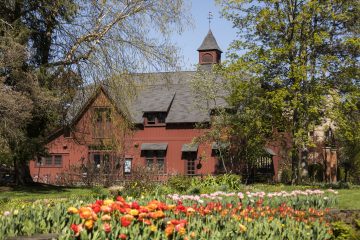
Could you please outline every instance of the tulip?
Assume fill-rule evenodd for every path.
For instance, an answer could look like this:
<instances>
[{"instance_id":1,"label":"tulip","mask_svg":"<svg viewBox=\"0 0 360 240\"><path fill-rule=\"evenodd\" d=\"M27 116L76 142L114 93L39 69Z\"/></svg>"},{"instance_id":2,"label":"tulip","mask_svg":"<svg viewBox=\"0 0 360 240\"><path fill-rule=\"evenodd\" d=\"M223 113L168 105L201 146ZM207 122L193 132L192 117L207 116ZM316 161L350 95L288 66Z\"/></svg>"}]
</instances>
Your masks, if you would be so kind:
<instances>
[{"instance_id":1,"label":"tulip","mask_svg":"<svg viewBox=\"0 0 360 240\"><path fill-rule=\"evenodd\" d=\"M131 221L124 217L122 217L121 220L121 226L126 227L128 227L131 223Z\"/></svg>"},{"instance_id":2,"label":"tulip","mask_svg":"<svg viewBox=\"0 0 360 240\"><path fill-rule=\"evenodd\" d=\"M240 230L242 232L246 232L247 228L247 227L241 224L239 224Z\"/></svg>"},{"instance_id":3,"label":"tulip","mask_svg":"<svg viewBox=\"0 0 360 240\"><path fill-rule=\"evenodd\" d=\"M77 208L73 207L69 207L67 210L68 213L73 214L77 214L79 212Z\"/></svg>"},{"instance_id":4,"label":"tulip","mask_svg":"<svg viewBox=\"0 0 360 240\"><path fill-rule=\"evenodd\" d=\"M127 238L127 235L126 235L123 233L122 232L119 236L119 239L124 240L128 239Z\"/></svg>"},{"instance_id":5,"label":"tulip","mask_svg":"<svg viewBox=\"0 0 360 240\"><path fill-rule=\"evenodd\" d=\"M104 231L107 233L111 232L111 225L108 223L104 223L103 226Z\"/></svg>"},{"instance_id":6,"label":"tulip","mask_svg":"<svg viewBox=\"0 0 360 240\"><path fill-rule=\"evenodd\" d=\"M107 200L104 200L103 204L106 205L112 205L110 204L114 203L114 201L110 199L105 199Z\"/></svg>"},{"instance_id":7,"label":"tulip","mask_svg":"<svg viewBox=\"0 0 360 240\"><path fill-rule=\"evenodd\" d=\"M151 225L150 227L150 231L155 232L157 231L157 227L155 225Z\"/></svg>"},{"instance_id":8,"label":"tulip","mask_svg":"<svg viewBox=\"0 0 360 240\"><path fill-rule=\"evenodd\" d=\"M105 213L110 213L112 211L111 207L107 205L102 205L104 206L101 206L100 210Z\"/></svg>"},{"instance_id":9,"label":"tulip","mask_svg":"<svg viewBox=\"0 0 360 240\"><path fill-rule=\"evenodd\" d=\"M174 225L171 224L169 225L165 228L165 235L168 237L172 235L174 230Z\"/></svg>"},{"instance_id":10,"label":"tulip","mask_svg":"<svg viewBox=\"0 0 360 240\"><path fill-rule=\"evenodd\" d=\"M91 230L92 229L94 225L94 221L90 219L91 220L86 220L84 224L84 225L87 230Z\"/></svg>"},{"instance_id":11,"label":"tulip","mask_svg":"<svg viewBox=\"0 0 360 240\"><path fill-rule=\"evenodd\" d=\"M129 212L130 215L134 216L138 216L139 215L139 211L135 209L131 209Z\"/></svg>"},{"instance_id":12,"label":"tulip","mask_svg":"<svg viewBox=\"0 0 360 240\"><path fill-rule=\"evenodd\" d=\"M102 216L101 219L103 221L110 221L111 220L111 216L107 214L106 214Z\"/></svg>"},{"instance_id":13,"label":"tulip","mask_svg":"<svg viewBox=\"0 0 360 240\"><path fill-rule=\"evenodd\" d=\"M82 231L83 227L82 229L82 224L77 224L79 225L73 224L72 223L71 228L74 232L76 234L77 234Z\"/></svg>"},{"instance_id":14,"label":"tulip","mask_svg":"<svg viewBox=\"0 0 360 240\"><path fill-rule=\"evenodd\" d=\"M80 218L85 219L91 219L93 215L92 209L89 207L81 207L79 210L79 212Z\"/></svg>"}]
</instances>

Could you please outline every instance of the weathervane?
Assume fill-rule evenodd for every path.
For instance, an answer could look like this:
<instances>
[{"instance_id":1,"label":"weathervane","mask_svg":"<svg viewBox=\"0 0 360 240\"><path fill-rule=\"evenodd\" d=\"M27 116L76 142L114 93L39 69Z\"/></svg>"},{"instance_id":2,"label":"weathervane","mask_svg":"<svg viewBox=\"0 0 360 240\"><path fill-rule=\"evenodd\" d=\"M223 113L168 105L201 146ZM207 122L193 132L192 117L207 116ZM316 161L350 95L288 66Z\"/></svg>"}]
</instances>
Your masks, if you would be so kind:
<instances>
[{"instance_id":1,"label":"weathervane","mask_svg":"<svg viewBox=\"0 0 360 240\"><path fill-rule=\"evenodd\" d=\"M210 10L208 16L209 26L209 30L211 25L211 20L213 19L213 15L211 11Z\"/></svg>"}]
</instances>

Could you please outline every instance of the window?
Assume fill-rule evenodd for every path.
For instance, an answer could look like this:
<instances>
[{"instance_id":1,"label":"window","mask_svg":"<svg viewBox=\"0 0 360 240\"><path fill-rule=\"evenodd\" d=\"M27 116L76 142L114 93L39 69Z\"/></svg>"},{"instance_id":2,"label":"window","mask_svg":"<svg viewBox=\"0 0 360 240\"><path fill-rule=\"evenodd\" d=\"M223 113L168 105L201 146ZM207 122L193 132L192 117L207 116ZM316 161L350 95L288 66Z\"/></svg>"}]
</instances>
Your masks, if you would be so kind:
<instances>
[{"instance_id":1,"label":"window","mask_svg":"<svg viewBox=\"0 0 360 240\"><path fill-rule=\"evenodd\" d=\"M164 158L157 158L157 169L160 173L164 173L165 167L165 162Z\"/></svg>"},{"instance_id":2,"label":"window","mask_svg":"<svg viewBox=\"0 0 360 240\"><path fill-rule=\"evenodd\" d=\"M95 167L101 166L100 165L101 159L101 155L99 154L94 154L93 157L93 159Z\"/></svg>"},{"instance_id":3,"label":"window","mask_svg":"<svg viewBox=\"0 0 360 240\"><path fill-rule=\"evenodd\" d=\"M52 156L49 156L45 157L45 164L43 165L50 166L52 165Z\"/></svg>"},{"instance_id":4,"label":"window","mask_svg":"<svg viewBox=\"0 0 360 240\"><path fill-rule=\"evenodd\" d=\"M55 155L54 158L54 165L57 166L61 166L62 164L62 155Z\"/></svg>"},{"instance_id":5,"label":"window","mask_svg":"<svg viewBox=\"0 0 360 240\"><path fill-rule=\"evenodd\" d=\"M188 159L187 162L187 175L195 175L195 159Z\"/></svg>"},{"instance_id":6,"label":"window","mask_svg":"<svg viewBox=\"0 0 360 240\"><path fill-rule=\"evenodd\" d=\"M126 158L124 162L124 174L128 174L127 175L131 174L132 160L132 158Z\"/></svg>"},{"instance_id":7,"label":"window","mask_svg":"<svg viewBox=\"0 0 360 240\"><path fill-rule=\"evenodd\" d=\"M165 125L165 122L167 113L165 112L148 112L144 114L144 119L145 125Z\"/></svg>"},{"instance_id":8,"label":"window","mask_svg":"<svg viewBox=\"0 0 360 240\"><path fill-rule=\"evenodd\" d=\"M202 57L202 62L205 63L212 63L213 61L213 56L209 53L205 53Z\"/></svg>"},{"instance_id":9,"label":"window","mask_svg":"<svg viewBox=\"0 0 360 240\"><path fill-rule=\"evenodd\" d=\"M146 160L146 165L149 170L152 170L154 166L154 158L150 157L151 158L147 157Z\"/></svg>"},{"instance_id":10,"label":"window","mask_svg":"<svg viewBox=\"0 0 360 240\"><path fill-rule=\"evenodd\" d=\"M63 156L58 154L56 155L52 155L44 157L41 158L40 161L36 161L36 166L39 167L62 167L62 162Z\"/></svg>"},{"instance_id":11,"label":"window","mask_svg":"<svg viewBox=\"0 0 360 240\"><path fill-rule=\"evenodd\" d=\"M64 138L70 138L71 136L71 129L69 127L65 127L64 130Z\"/></svg>"},{"instance_id":12,"label":"window","mask_svg":"<svg viewBox=\"0 0 360 240\"><path fill-rule=\"evenodd\" d=\"M145 151L145 162L147 169L151 171L155 171L158 173L162 174L166 172L166 163L165 159L166 151L156 150L152 151Z\"/></svg>"},{"instance_id":13,"label":"window","mask_svg":"<svg viewBox=\"0 0 360 240\"><path fill-rule=\"evenodd\" d=\"M94 118L93 116L94 122L94 137L97 138L107 138L110 136L112 124L111 126L111 109L109 108L101 108L97 107L95 108L94 109Z\"/></svg>"},{"instance_id":14,"label":"window","mask_svg":"<svg viewBox=\"0 0 360 240\"><path fill-rule=\"evenodd\" d=\"M108 152L92 152L89 157L93 164L93 167L96 168L102 168L102 170L106 171L110 171L112 166L117 167L116 164L117 159L115 157L112 153ZM114 158L114 163L113 161Z\"/></svg>"},{"instance_id":15,"label":"window","mask_svg":"<svg viewBox=\"0 0 360 240\"><path fill-rule=\"evenodd\" d=\"M195 164L197 156L197 152L183 152L182 155L182 159L186 160L185 161L185 171L187 175L191 176L196 174L196 164Z\"/></svg>"},{"instance_id":16,"label":"window","mask_svg":"<svg viewBox=\"0 0 360 240\"><path fill-rule=\"evenodd\" d=\"M153 114L149 113L148 115L147 113L147 124L155 124L156 123L156 119L155 114Z\"/></svg>"}]
</instances>

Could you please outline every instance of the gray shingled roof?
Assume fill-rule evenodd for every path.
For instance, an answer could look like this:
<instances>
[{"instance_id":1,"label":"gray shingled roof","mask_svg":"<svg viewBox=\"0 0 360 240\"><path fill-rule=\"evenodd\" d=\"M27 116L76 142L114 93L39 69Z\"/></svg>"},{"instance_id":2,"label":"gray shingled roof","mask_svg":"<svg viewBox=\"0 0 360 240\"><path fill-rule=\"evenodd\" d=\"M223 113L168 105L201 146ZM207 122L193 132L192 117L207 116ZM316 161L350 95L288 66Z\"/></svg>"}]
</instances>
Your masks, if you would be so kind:
<instances>
[{"instance_id":1,"label":"gray shingled roof","mask_svg":"<svg viewBox=\"0 0 360 240\"><path fill-rule=\"evenodd\" d=\"M217 50L221 52L222 52L219 46L218 45L216 40L214 36L213 35L211 30L209 30L208 34L207 34L199 48L197 49L198 51L213 50Z\"/></svg>"},{"instance_id":2,"label":"gray shingled roof","mask_svg":"<svg viewBox=\"0 0 360 240\"><path fill-rule=\"evenodd\" d=\"M119 95L121 91L113 90L105 84L103 88L112 99L118 109L127 116L129 114L133 123L138 124L143 124L143 117L145 112L167 112L166 123L190 123L209 122L210 118L208 110L214 107L206 105L203 109L196 108L194 104L196 101L189 82L192 80L196 72L190 72L186 71L182 72L152 73L135 75L133 81L139 84L134 101L125 101L123 97ZM72 105L69 109L67 117L69 123L76 118L84 107L89 103L99 85L92 85L80 90L75 97ZM225 103L224 99L219 99L216 104L224 107Z\"/></svg>"}]
</instances>

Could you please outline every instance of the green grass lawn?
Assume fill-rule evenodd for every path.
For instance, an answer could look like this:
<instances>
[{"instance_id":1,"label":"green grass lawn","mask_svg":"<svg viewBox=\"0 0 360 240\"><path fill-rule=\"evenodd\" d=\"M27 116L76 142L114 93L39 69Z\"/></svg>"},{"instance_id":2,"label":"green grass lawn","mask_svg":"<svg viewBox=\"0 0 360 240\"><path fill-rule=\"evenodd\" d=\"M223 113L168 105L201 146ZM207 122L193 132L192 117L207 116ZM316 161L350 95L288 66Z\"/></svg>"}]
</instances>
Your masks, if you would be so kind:
<instances>
[{"instance_id":1,"label":"green grass lawn","mask_svg":"<svg viewBox=\"0 0 360 240\"><path fill-rule=\"evenodd\" d=\"M62 187L47 185L37 185L39 186L23 187L0 187L0 204L2 209L14 207L19 204L26 203L30 203L42 199L57 199L82 198L86 198L96 196L108 195L109 193L106 189L97 187L93 188L77 187Z\"/></svg>"},{"instance_id":2,"label":"green grass lawn","mask_svg":"<svg viewBox=\"0 0 360 240\"><path fill-rule=\"evenodd\" d=\"M44 186L36 186L32 187L18 187L14 188L4 187L0 187L0 199L4 198L28 200L33 199L56 198L62 198L77 197L93 195L98 194L103 194L103 189L99 188L90 188L68 187Z\"/></svg>"}]
</instances>

